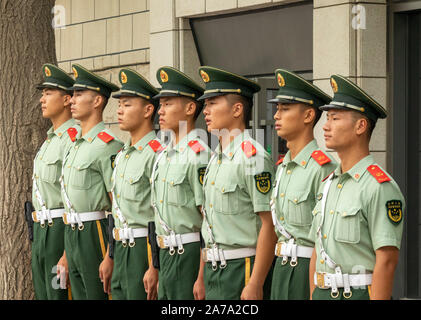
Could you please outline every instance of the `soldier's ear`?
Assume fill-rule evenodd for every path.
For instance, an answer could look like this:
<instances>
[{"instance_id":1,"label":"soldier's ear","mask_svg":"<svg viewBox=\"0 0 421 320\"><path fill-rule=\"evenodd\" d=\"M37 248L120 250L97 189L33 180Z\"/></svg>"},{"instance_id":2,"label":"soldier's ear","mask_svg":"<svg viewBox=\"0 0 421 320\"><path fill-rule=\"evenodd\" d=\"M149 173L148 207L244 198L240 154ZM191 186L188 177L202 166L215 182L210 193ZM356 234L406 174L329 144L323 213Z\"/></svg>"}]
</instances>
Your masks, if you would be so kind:
<instances>
[{"instance_id":1,"label":"soldier's ear","mask_svg":"<svg viewBox=\"0 0 421 320\"><path fill-rule=\"evenodd\" d=\"M236 102L232 107L233 114L234 118L239 118L244 112L244 107L242 103L240 102Z\"/></svg>"},{"instance_id":2,"label":"soldier's ear","mask_svg":"<svg viewBox=\"0 0 421 320\"><path fill-rule=\"evenodd\" d=\"M70 99L71 101L72 96L69 94L65 94L64 96L63 94L64 100L64 105L65 107L69 107L71 104Z\"/></svg>"},{"instance_id":3,"label":"soldier's ear","mask_svg":"<svg viewBox=\"0 0 421 320\"><path fill-rule=\"evenodd\" d=\"M304 122L307 123L312 123L315 118L316 114L316 113L315 109L310 107L311 108L306 108L306 110L304 112Z\"/></svg>"},{"instance_id":4,"label":"soldier's ear","mask_svg":"<svg viewBox=\"0 0 421 320\"><path fill-rule=\"evenodd\" d=\"M153 104L149 103L148 104L144 106L144 118L147 118L152 117L153 113L154 113L155 107Z\"/></svg>"}]
</instances>

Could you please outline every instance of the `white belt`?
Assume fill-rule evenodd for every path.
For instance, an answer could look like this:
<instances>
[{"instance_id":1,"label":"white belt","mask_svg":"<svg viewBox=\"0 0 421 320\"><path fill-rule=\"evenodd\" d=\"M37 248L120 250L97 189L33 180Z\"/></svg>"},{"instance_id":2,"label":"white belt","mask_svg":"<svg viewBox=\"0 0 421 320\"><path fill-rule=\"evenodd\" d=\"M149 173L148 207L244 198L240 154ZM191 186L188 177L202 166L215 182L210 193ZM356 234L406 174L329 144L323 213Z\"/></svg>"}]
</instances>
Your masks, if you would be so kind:
<instances>
[{"instance_id":1,"label":"white belt","mask_svg":"<svg viewBox=\"0 0 421 320\"><path fill-rule=\"evenodd\" d=\"M126 243L128 239L129 241L129 246L132 247L135 245L135 238L140 238L149 236L148 235L148 229L146 228L132 228L126 227L128 228L114 228L113 231L113 238L117 241L122 241L124 248L127 244Z\"/></svg>"},{"instance_id":2,"label":"white belt","mask_svg":"<svg viewBox=\"0 0 421 320\"><path fill-rule=\"evenodd\" d=\"M291 239L287 242L277 242L275 249L275 255L279 257L283 257L282 265L286 264L288 260L288 257L291 257L290 265L293 267L297 265L298 263L297 257L306 258L311 258L314 248L310 247L300 246L294 243L294 239Z\"/></svg>"},{"instance_id":3,"label":"white belt","mask_svg":"<svg viewBox=\"0 0 421 320\"><path fill-rule=\"evenodd\" d=\"M191 243L200 241L200 236L199 232L180 234L175 234L172 230L170 236L157 235L156 240L157 238L157 245L162 249L170 248L170 255L174 255L175 251L174 247L178 247L178 254L183 254L184 252L183 244Z\"/></svg>"},{"instance_id":4,"label":"white belt","mask_svg":"<svg viewBox=\"0 0 421 320\"><path fill-rule=\"evenodd\" d=\"M229 250L224 250L219 248L215 246L214 248L206 248L202 249L202 259L206 262L212 262L213 266L212 266L215 271L216 269L216 262L221 261L220 268L223 269L226 267L226 260L230 260L244 258L248 257L255 256L256 252L256 248L244 248Z\"/></svg>"},{"instance_id":5,"label":"white belt","mask_svg":"<svg viewBox=\"0 0 421 320\"><path fill-rule=\"evenodd\" d=\"M52 210L48 209L40 211L33 211L32 214L32 218L34 222L38 222L41 224L41 228L45 226L45 221L47 220L48 221L48 225L52 227L53 223L52 219L56 218L60 218L63 216L64 212L64 208L59 208L61 209L54 209Z\"/></svg>"},{"instance_id":6,"label":"white belt","mask_svg":"<svg viewBox=\"0 0 421 320\"><path fill-rule=\"evenodd\" d=\"M331 294L334 299L339 295L337 288L345 288L344 295L345 298L349 298L352 296L352 292L350 291L350 287L363 287L372 284L372 274L335 274L315 272L314 275L314 284L318 287L322 289L328 289L330 288L334 289Z\"/></svg>"},{"instance_id":7,"label":"white belt","mask_svg":"<svg viewBox=\"0 0 421 320\"><path fill-rule=\"evenodd\" d=\"M71 224L74 231L75 227L75 224L78 224L78 228L79 230L83 230L84 226L83 227L83 222L93 221L98 220L104 219L106 218L105 211L93 211L95 212L73 213L63 213L63 220L65 224Z\"/></svg>"}]
</instances>

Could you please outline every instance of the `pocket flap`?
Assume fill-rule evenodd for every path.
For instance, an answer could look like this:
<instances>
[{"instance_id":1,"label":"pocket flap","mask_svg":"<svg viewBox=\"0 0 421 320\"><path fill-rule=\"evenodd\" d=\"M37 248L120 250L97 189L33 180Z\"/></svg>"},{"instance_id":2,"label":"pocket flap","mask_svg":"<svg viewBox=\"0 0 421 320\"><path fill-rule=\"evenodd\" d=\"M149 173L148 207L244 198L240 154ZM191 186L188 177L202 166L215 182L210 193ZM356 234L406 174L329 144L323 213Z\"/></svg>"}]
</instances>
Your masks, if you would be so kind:
<instances>
[{"instance_id":1,"label":"pocket flap","mask_svg":"<svg viewBox=\"0 0 421 320\"><path fill-rule=\"evenodd\" d=\"M140 168L142 169L136 172L129 172L125 173L124 178L128 184L134 184L138 182L143 175L144 171L144 168Z\"/></svg>"},{"instance_id":2,"label":"pocket flap","mask_svg":"<svg viewBox=\"0 0 421 320\"><path fill-rule=\"evenodd\" d=\"M361 209L360 207L353 207L349 209L345 209L341 211L337 211L343 218L355 216Z\"/></svg>"},{"instance_id":3,"label":"pocket flap","mask_svg":"<svg viewBox=\"0 0 421 320\"><path fill-rule=\"evenodd\" d=\"M310 190L306 190L304 191L300 191L292 192L287 195L287 199L292 202L296 204L298 204L307 200L310 193Z\"/></svg>"},{"instance_id":4,"label":"pocket flap","mask_svg":"<svg viewBox=\"0 0 421 320\"><path fill-rule=\"evenodd\" d=\"M226 184L228 185L220 186L219 190L220 188L221 193L227 193L234 192L236 190L237 184Z\"/></svg>"}]
</instances>

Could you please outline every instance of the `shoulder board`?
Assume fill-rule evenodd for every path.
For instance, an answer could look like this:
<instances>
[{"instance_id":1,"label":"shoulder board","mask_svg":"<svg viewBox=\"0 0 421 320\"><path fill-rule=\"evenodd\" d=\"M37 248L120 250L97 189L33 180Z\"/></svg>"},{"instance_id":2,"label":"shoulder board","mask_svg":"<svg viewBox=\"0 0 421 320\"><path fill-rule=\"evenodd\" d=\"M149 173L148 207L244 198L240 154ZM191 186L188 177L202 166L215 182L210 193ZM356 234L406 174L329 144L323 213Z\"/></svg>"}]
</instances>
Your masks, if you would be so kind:
<instances>
[{"instance_id":1,"label":"shoulder board","mask_svg":"<svg viewBox=\"0 0 421 320\"><path fill-rule=\"evenodd\" d=\"M328 174L325 178L322 179L322 183L323 182L329 178L330 176L335 170L332 171L332 172Z\"/></svg>"},{"instance_id":2,"label":"shoulder board","mask_svg":"<svg viewBox=\"0 0 421 320\"><path fill-rule=\"evenodd\" d=\"M281 157L276 163L276 165L278 165L282 163L284 159L284 157Z\"/></svg>"},{"instance_id":3,"label":"shoulder board","mask_svg":"<svg viewBox=\"0 0 421 320\"><path fill-rule=\"evenodd\" d=\"M76 136L78 133L77 129L72 127L71 127L67 129L67 132L72 142L74 142L76 140Z\"/></svg>"},{"instance_id":4,"label":"shoulder board","mask_svg":"<svg viewBox=\"0 0 421 320\"><path fill-rule=\"evenodd\" d=\"M101 132L97 135L99 139L100 139L106 143L108 143L113 140L114 140L114 137L110 135L104 131Z\"/></svg>"},{"instance_id":5,"label":"shoulder board","mask_svg":"<svg viewBox=\"0 0 421 320\"><path fill-rule=\"evenodd\" d=\"M188 145L196 154L206 149L201 145L199 141L195 140L192 140L188 142Z\"/></svg>"},{"instance_id":6,"label":"shoulder board","mask_svg":"<svg viewBox=\"0 0 421 320\"><path fill-rule=\"evenodd\" d=\"M241 147L247 158L249 158L257 153L257 151L253 144L249 141L243 141L241 145Z\"/></svg>"},{"instance_id":7,"label":"shoulder board","mask_svg":"<svg viewBox=\"0 0 421 320\"><path fill-rule=\"evenodd\" d=\"M322 166L327 163L331 162L331 159L320 150L317 150L313 152L311 156L318 164Z\"/></svg>"},{"instance_id":8,"label":"shoulder board","mask_svg":"<svg viewBox=\"0 0 421 320\"><path fill-rule=\"evenodd\" d=\"M381 183L389 181L391 181L391 180L384 171L383 171L376 165L370 165L367 169L367 170L377 181L377 182Z\"/></svg>"},{"instance_id":9,"label":"shoulder board","mask_svg":"<svg viewBox=\"0 0 421 320\"><path fill-rule=\"evenodd\" d=\"M148 142L148 144L155 153L161 151L163 149L162 146L158 140L152 140Z\"/></svg>"}]
</instances>

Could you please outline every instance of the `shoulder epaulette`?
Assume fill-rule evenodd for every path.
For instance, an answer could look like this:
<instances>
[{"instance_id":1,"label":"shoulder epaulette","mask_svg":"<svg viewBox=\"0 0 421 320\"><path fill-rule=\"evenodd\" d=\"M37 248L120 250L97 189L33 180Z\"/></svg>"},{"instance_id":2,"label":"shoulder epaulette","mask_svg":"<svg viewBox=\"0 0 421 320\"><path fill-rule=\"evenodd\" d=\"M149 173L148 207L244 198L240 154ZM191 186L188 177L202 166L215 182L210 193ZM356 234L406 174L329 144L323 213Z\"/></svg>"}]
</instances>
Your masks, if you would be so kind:
<instances>
[{"instance_id":1,"label":"shoulder epaulette","mask_svg":"<svg viewBox=\"0 0 421 320\"><path fill-rule=\"evenodd\" d=\"M76 140L76 136L78 133L77 129L72 127L71 127L67 129L67 132L72 142L74 142Z\"/></svg>"},{"instance_id":2,"label":"shoulder epaulette","mask_svg":"<svg viewBox=\"0 0 421 320\"><path fill-rule=\"evenodd\" d=\"M241 145L241 147L247 158L249 158L257 153L257 151L253 144L249 141L243 141Z\"/></svg>"},{"instance_id":3,"label":"shoulder epaulette","mask_svg":"<svg viewBox=\"0 0 421 320\"><path fill-rule=\"evenodd\" d=\"M115 138L104 131L103 131L101 132L97 135L99 139L100 139L106 143L108 143L114 139Z\"/></svg>"},{"instance_id":4,"label":"shoulder epaulette","mask_svg":"<svg viewBox=\"0 0 421 320\"><path fill-rule=\"evenodd\" d=\"M158 140L152 140L148 142L148 144L155 153L162 150L163 149L162 146Z\"/></svg>"},{"instance_id":5,"label":"shoulder epaulette","mask_svg":"<svg viewBox=\"0 0 421 320\"><path fill-rule=\"evenodd\" d=\"M377 181L377 182L381 183L389 181L391 181L391 180L387 174L383 171L376 165L370 165L367 169L367 170Z\"/></svg>"},{"instance_id":6,"label":"shoulder epaulette","mask_svg":"<svg viewBox=\"0 0 421 320\"><path fill-rule=\"evenodd\" d=\"M327 163L331 162L331 159L325 154L320 150L317 150L313 152L311 156L318 164L322 166Z\"/></svg>"},{"instance_id":7,"label":"shoulder epaulette","mask_svg":"<svg viewBox=\"0 0 421 320\"><path fill-rule=\"evenodd\" d=\"M199 141L195 140L192 140L188 142L188 146L196 153L198 153L206 149L201 145Z\"/></svg>"}]
</instances>

